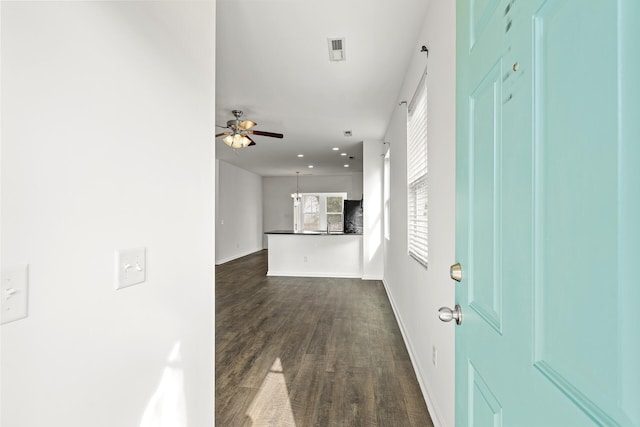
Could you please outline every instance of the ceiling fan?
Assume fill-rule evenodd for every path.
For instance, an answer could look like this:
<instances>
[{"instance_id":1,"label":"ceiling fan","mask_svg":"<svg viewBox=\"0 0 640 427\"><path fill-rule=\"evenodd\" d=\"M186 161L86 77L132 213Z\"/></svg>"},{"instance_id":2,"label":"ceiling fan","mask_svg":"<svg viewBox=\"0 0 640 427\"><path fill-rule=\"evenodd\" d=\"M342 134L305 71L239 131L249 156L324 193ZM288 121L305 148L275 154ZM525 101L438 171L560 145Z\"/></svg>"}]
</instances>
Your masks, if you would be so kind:
<instances>
[{"instance_id":1,"label":"ceiling fan","mask_svg":"<svg viewBox=\"0 0 640 427\"><path fill-rule=\"evenodd\" d=\"M218 126L230 130L214 135L217 137L224 136L223 140L225 144L233 148L242 148L257 145L249 135L254 135L278 138L283 138L283 134L256 130L250 130L258 124L250 120L241 121L240 118L243 114L243 111L239 110L232 110L235 119L229 120L226 127Z\"/></svg>"}]
</instances>

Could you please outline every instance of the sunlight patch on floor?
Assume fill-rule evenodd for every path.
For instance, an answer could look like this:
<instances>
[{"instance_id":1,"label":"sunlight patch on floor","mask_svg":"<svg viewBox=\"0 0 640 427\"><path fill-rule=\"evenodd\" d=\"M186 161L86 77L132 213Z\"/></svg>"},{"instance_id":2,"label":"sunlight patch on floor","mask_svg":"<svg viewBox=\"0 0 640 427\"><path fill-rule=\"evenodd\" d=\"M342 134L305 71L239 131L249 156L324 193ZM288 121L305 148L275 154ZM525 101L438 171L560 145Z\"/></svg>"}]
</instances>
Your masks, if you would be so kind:
<instances>
[{"instance_id":1,"label":"sunlight patch on floor","mask_svg":"<svg viewBox=\"0 0 640 427\"><path fill-rule=\"evenodd\" d=\"M289 397L282 365L280 358L276 358L271 368L254 399L248 409L246 414L252 421L252 426L263 426L296 427Z\"/></svg>"}]
</instances>

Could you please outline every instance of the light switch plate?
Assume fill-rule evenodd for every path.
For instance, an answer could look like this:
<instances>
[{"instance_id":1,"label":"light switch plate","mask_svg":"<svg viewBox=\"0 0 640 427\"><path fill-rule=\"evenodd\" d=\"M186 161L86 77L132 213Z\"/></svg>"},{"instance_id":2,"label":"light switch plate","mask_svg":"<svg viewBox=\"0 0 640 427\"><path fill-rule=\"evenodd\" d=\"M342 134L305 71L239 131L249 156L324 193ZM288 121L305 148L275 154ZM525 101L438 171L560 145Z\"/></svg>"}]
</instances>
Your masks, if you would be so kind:
<instances>
[{"instance_id":1,"label":"light switch plate","mask_svg":"<svg viewBox=\"0 0 640 427\"><path fill-rule=\"evenodd\" d=\"M1 324L12 322L21 319L26 318L28 314L28 265L23 265L2 272L1 276L0 297Z\"/></svg>"},{"instance_id":2,"label":"light switch plate","mask_svg":"<svg viewBox=\"0 0 640 427\"><path fill-rule=\"evenodd\" d=\"M143 247L131 249L116 251L115 280L115 288L118 289L124 288L144 282L146 278L146 249Z\"/></svg>"}]
</instances>

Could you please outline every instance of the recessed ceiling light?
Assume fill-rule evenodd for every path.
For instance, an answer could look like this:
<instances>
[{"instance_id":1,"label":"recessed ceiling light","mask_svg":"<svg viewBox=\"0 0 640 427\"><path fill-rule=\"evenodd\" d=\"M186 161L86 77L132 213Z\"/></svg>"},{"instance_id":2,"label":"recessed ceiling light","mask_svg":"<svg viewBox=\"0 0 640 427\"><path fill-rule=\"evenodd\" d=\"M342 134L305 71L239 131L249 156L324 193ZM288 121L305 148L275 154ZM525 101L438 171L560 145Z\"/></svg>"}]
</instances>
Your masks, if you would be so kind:
<instances>
[{"instance_id":1,"label":"recessed ceiling light","mask_svg":"<svg viewBox=\"0 0 640 427\"><path fill-rule=\"evenodd\" d=\"M313 165L309 165L308 168L314 168L314 166Z\"/></svg>"},{"instance_id":2,"label":"recessed ceiling light","mask_svg":"<svg viewBox=\"0 0 640 427\"><path fill-rule=\"evenodd\" d=\"M347 156L347 153L344 153L344 152L339 155L343 156Z\"/></svg>"},{"instance_id":3,"label":"recessed ceiling light","mask_svg":"<svg viewBox=\"0 0 640 427\"><path fill-rule=\"evenodd\" d=\"M345 164L344 167L347 168L349 167L349 164Z\"/></svg>"},{"instance_id":4,"label":"recessed ceiling light","mask_svg":"<svg viewBox=\"0 0 640 427\"><path fill-rule=\"evenodd\" d=\"M299 154L296 156L300 158L304 157L304 154Z\"/></svg>"},{"instance_id":5,"label":"recessed ceiling light","mask_svg":"<svg viewBox=\"0 0 640 427\"><path fill-rule=\"evenodd\" d=\"M339 148L337 147L333 147L332 150L335 151L339 151Z\"/></svg>"}]
</instances>

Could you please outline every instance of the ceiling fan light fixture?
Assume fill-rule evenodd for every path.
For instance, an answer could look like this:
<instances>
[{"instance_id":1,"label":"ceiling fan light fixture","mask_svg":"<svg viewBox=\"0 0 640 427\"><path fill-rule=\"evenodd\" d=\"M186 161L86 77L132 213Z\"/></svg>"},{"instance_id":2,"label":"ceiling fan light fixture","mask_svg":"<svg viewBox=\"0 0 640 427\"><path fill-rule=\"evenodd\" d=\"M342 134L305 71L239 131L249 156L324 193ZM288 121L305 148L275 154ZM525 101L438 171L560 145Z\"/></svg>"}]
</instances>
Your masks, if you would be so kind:
<instances>
[{"instance_id":1,"label":"ceiling fan light fixture","mask_svg":"<svg viewBox=\"0 0 640 427\"><path fill-rule=\"evenodd\" d=\"M241 134L235 134L233 135L229 135L222 139L224 143L232 148L243 148L247 147L251 144L251 140L245 136Z\"/></svg>"},{"instance_id":2,"label":"ceiling fan light fixture","mask_svg":"<svg viewBox=\"0 0 640 427\"><path fill-rule=\"evenodd\" d=\"M227 127L216 125L230 130L229 131L216 134L216 138L224 135L223 142L230 147L236 149L257 145L255 141L247 135L256 135L283 139L283 134L271 132L250 130L258 124L250 120L245 120L240 123L240 118L244 113L240 110L231 110L235 118L236 119L227 121Z\"/></svg>"},{"instance_id":3,"label":"ceiling fan light fixture","mask_svg":"<svg viewBox=\"0 0 640 427\"><path fill-rule=\"evenodd\" d=\"M234 137L234 143L237 147L235 148L241 148L248 147L251 142L248 138L243 135L237 133Z\"/></svg>"}]
</instances>

